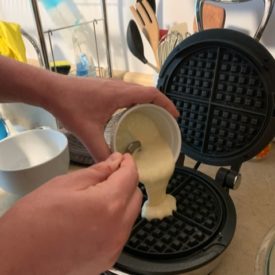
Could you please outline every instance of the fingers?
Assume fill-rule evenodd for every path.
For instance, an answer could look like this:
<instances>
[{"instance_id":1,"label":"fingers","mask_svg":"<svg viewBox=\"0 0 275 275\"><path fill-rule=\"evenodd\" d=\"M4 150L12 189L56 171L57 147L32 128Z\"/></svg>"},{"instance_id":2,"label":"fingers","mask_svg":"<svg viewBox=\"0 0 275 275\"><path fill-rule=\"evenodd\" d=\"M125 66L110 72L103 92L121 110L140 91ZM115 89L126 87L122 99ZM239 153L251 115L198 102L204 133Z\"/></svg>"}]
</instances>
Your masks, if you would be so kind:
<instances>
[{"instance_id":1,"label":"fingers","mask_svg":"<svg viewBox=\"0 0 275 275\"><path fill-rule=\"evenodd\" d=\"M65 176L66 177L70 177L70 181L64 180L63 181L65 186L67 187L70 185L76 190L84 190L101 182L106 180L111 175L116 171L119 169L121 162L123 159L123 155L119 153L113 153L112 155L107 158L107 160L96 164L88 168L79 170L70 174Z\"/></svg>"},{"instance_id":2,"label":"fingers","mask_svg":"<svg viewBox=\"0 0 275 275\"><path fill-rule=\"evenodd\" d=\"M136 166L134 160L130 154L125 154L118 170L117 170L105 181L99 184L101 188L107 190L111 198L110 199L115 201L115 200L119 199L127 203L131 198L136 189L138 182L138 175Z\"/></svg>"},{"instance_id":3,"label":"fingers","mask_svg":"<svg viewBox=\"0 0 275 275\"><path fill-rule=\"evenodd\" d=\"M137 187L127 207L124 219L128 225L129 226L129 230L131 229L141 211L142 197L143 196L141 190Z\"/></svg>"},{"instance_id":4,"label":"fingers","mask_svg":"<svg viewBox=\"0 0 275 275\"><path fill-rule=\"evenodd\" d=\"M179 112L176 108L172 101L168 100L170 99L167 100L167 98L164 94L160 93L158 93L158 94L154 99L152 103L153 103L162 107L166 109L172 116L176 118L179 117L180 113Z\"/></svg>"},{"instance_id":5,"label":"fingers","mask_svg":"<svg viewBox=\"0 0 275 275\"><path fill-rule=\"evenodd\" d=\"M142 195L142 194L139 188L137 187L127 206L123 209L125 210L122 221L121 222L121 228L122 228L121 232L123 235L122 244L121 248L114 256L114 260L116 260L119 256L125 244L129 238L130 235L134 224L138 217L141 211Z\"/></svg>"},{"instance_id":6,"label":"fingers","mask_svg":"<svg viewBox=\"0 0 275 275\"><path fill-rule=\"evenodd\" d=\"M129 107L136 104L148 103L152 103L164 108L169 112L176 118L180 115L172 101L168 99L165 95L153 87L148 87L140 86L134 85L136 86L131 86L131 91L127 92L126 96L124 96L119 99L119 106L120 108L125 107Z\"/></svg>"},{"instance_id":7,"label":"fingers","mask_svg":"<svg viewBox=\"0 0 275 275\"><path fill-rule=\"evenodd\" d=\"M120 166L123 159L123 155L120 153L116 152L111 155L104 161L96 164L87 169L87 175L90 179L91 180L91 184L96 184L106 180L108 178L116 171L118 170Z\"/></svg>"}]
</instances>

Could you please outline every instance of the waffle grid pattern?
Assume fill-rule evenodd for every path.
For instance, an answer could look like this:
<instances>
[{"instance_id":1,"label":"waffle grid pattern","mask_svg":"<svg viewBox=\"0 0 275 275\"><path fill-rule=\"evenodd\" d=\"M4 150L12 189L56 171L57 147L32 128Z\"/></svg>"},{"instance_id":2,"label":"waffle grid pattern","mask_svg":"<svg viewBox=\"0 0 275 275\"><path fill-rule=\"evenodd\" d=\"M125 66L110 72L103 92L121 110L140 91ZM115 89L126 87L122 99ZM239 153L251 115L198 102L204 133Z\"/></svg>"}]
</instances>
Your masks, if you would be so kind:
<instances>
[{"instance_id":1,"label":"waffle grid pattern","mask_svg":"<svg viewBox=\"0 0 275 275\"><path fill-rule=\"evenodd\" d=\"M167 192L173 194L177 200L177 211L171 216L162 220L154 220L150 221L140 218L137 221L127 244L125 250L132 254L139 255L148 258L165 258L188 255L193 252L202 247L212 240L220 226L222 219L222 204L218 196L208 185L204 180L187 175L176 170L168 185ZM141 184L141 188L144 194L144 201L146 198L146 194L143 186Z\"/></svg>"},{"instance_id":2,"label":"waffle grid pattern","mask_svg":"<svg viewBox=\"0 0 275 275\"><path fill-rule=\"evenodd\" d=\"M263 82L253 63L238 52L231 49L216 47L201 49L184 59L178 66L165 89L167 95L174 103L180 112L180 117L178 120L182 133L182 138L184 142L184 146L196 152L205 156L214 156L225 157L234 155L247 148L258 139L264 129L264 124L267 113L267 96Z\"/></svg>"}]
</instances>

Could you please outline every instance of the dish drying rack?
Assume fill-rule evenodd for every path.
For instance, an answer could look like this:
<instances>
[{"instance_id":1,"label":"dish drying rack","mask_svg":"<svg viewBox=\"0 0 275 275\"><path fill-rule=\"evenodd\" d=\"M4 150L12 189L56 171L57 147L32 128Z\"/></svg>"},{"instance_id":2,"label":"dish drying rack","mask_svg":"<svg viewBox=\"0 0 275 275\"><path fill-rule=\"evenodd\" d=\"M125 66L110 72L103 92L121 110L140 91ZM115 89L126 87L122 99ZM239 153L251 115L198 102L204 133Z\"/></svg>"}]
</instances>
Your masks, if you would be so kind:
<instances>
[{"instance_id":1,"label":"dish drying rack","mask_svg":"<svg viewBox=\"0 0 275 275\"><path fill-rule=\"evenodd\" d=\"M37 0L31 0L32 7L39 39L40 44L40 48L34 39L27 33L23 29L22 34L28 39L35 49L38 56L40 65L44 67L48 70L51 70L45 36L47 36L49 41L50 51L52 58L54 66L54 70L56 71L55 61L53 49L52 37L54 33L63 30L77 27L83 25L92 24L97 58L97 63L99 70L99 77L102 77L100 64L99 62L98 41L97 37L96 26L98 22L103 22L105 41L106 50L107 68L107 76L112 79L112 67L110 53L109 32L107 18L106 0L101 0L102 10L103 14L103 18L90 20L73 25L69 25L62 27L43 31L40 15L37 3ZM59 129L62 132L67 136L69 144L70 160L75 163L83 165L90 165L94 163L93 159L84 145L80 142L78 138L64 128L62 126L58 121L56 121Z\"/></svg>"},{"instance_id":2,"label":"dish drying rack","mask_svg":"<svg viewBox=\"0 0 275 275\"><path fill-rule=\"evenodd\" d=\"M101 0L102 9L103 17L99 19L95 19L79 23L74 25L70 25L45 31L43 31L37 0L31 0L31 3L35 20L37 32L38 32L39 39L41 50L41 55L43 60L43 64L46 69L51 70L50 66L45 36L47 36L49 41L50 51L52 58L54 66L54 70L56 70L55 63L52 40L52 35L56 32L63 30L77 27L82 25L93 24L93 31L96 51L98 67L100 69L100 65L98 49L98 41L97 37L96 26L98 22L103 22L104 27L104 31L106 50L107 67L108 77L111 78L112 76L112 68L110 52L109 33L107 18L107 13L106 2L105 0ZM99 75L101 77L101 69Z\"/></svg>"}]
</instances>

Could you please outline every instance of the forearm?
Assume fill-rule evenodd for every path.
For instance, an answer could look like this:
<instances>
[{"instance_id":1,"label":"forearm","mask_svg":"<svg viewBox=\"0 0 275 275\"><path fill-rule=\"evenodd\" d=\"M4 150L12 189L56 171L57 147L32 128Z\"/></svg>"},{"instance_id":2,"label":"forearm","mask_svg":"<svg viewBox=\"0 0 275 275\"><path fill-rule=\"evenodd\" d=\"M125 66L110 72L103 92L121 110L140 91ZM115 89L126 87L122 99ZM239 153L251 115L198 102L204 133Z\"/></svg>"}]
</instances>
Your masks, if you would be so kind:
<instances>
[{"instance_id":1,"label":"forearm","mask_svg":"<svg viewBox=\"0 0 275 275\"><path fill-rule=\"evenodd\" d=\"M47 107L51 102L53 97L59 95L53 95L52 92L55 87L55 94L57 90L55 85L58 85L58 80L61 76L43 69L38 68L26 64L20 63L8 58L4 57L0 55L0 98L0 102L19 102L26 103L42 107Z\"/></svg>"}]
</instances>

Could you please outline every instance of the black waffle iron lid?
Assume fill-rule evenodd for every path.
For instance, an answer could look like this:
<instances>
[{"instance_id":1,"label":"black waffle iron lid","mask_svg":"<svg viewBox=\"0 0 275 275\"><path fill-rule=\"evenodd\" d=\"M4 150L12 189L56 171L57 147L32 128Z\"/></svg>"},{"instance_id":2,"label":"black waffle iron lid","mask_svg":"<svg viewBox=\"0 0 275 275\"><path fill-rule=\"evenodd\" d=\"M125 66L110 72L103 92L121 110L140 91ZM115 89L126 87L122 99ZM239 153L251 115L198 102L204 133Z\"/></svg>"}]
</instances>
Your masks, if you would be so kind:
<instances>
[{"instance_id":1,"label":"black waffle iron lid","mask_svg":"<svg viewBox=\"0 0 275 275\"><path fill-rule=\"evenodd\" d=\"M274 137L275 129L275 61L266 48L252 38L237 31L226 29L214 29L200 32L188 37L172 51L161 70L158 82L158 88L162 91L174 102L180 113L178 120L182 135L182 152L194 159L204 163L215 165L232 165L243 162L253 157L263 149Z\"/></svg>"}]
</instances>

